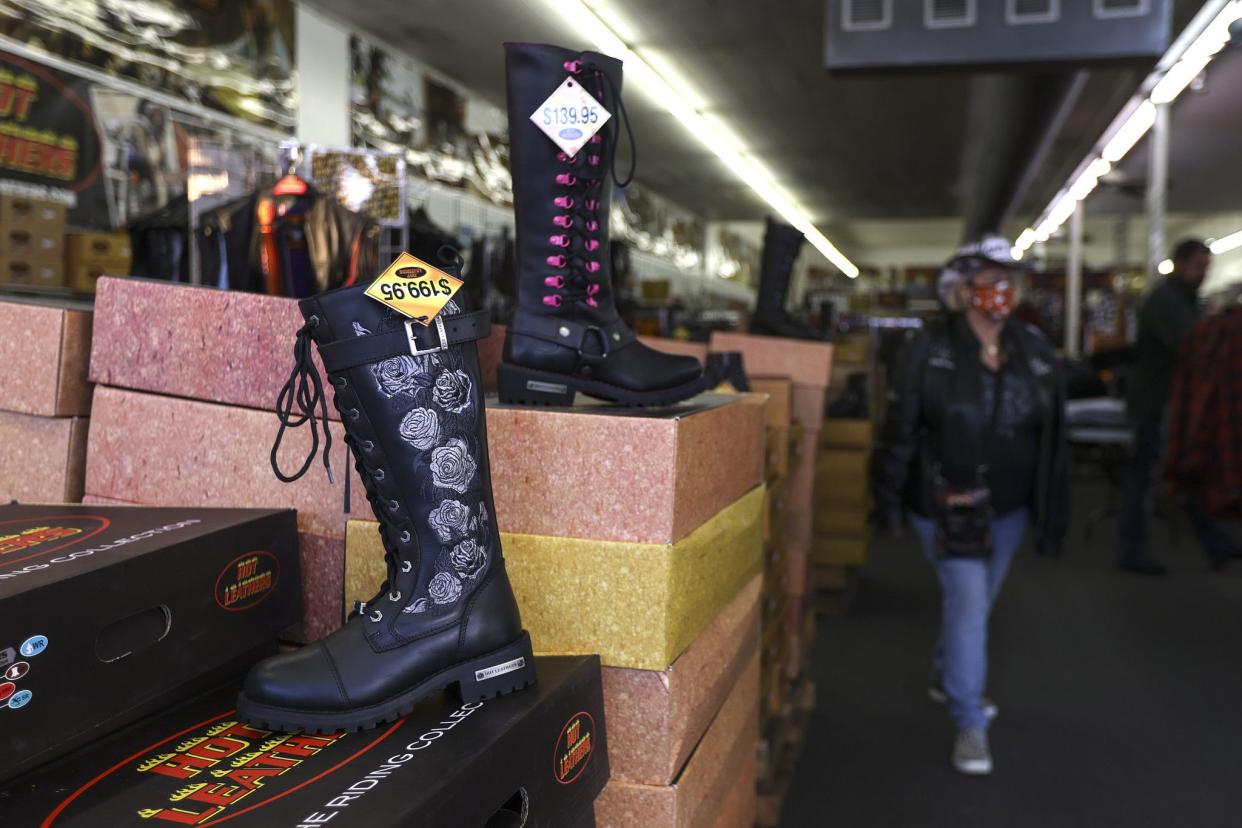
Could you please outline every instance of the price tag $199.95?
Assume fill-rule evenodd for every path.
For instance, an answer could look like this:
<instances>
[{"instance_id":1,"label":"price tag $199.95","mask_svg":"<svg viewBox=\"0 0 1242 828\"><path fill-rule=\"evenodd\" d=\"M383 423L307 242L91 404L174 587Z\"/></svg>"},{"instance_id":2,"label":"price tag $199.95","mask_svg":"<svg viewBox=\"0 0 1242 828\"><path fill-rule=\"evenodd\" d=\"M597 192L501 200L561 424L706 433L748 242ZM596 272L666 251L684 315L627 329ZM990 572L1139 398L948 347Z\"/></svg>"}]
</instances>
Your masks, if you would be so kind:
<instances>
[{"instance_id":1,"label":"price tag $199.95","mask_svg":"<svg viewBox=\"0 0 1242 828\"><path fill-rule=\"evenodd\" d=\"M429 325L464 284L461 280L430 265L407 253L403 253L366 289L366 295L423 325Z\"/></svg>"}]
</instances>

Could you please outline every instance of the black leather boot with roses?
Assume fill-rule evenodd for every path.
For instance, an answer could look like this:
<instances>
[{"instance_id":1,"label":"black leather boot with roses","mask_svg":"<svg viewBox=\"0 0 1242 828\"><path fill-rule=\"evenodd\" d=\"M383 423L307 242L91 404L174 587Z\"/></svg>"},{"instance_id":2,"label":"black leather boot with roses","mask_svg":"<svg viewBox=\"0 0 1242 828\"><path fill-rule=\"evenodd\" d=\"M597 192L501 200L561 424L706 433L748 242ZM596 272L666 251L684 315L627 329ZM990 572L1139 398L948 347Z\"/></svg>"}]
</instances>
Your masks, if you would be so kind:
<instances>
[{"instance_id":1,"label":"black leather boot with roses","mask_svg":"<svg viewBox=\"0 0 1242 828\"><path fill-rule=\"evenodd\" d=\"M715 385L695 358L659 352L641 343L616 310L609 241L610 211L619 123L628 123L621 99L622 65L619 60L594 52L574 52L553 45L506 44L507 100L516 227L516 310L507 331L503 364L498 367L499 394L502 403L572 405L576 391L602 399L634 405L666 405L682 401ZM578 84L613 116L574 156L567 155L529 119L566 82Z\"/></svg>"},{"instance_id":2,"label":"black leather boot with roses","mask_svg":"<svg viewBox=\"0 0 1242 828\"><path fill-rule=\"evenodd\" d=\"M476 341L489 333L486 312L464 313L453 299L430 327L416 324L365 295L366 284L329 291L299 303L306 323L297 335L294 370L277 406L283 421L272 454L273 468L282 480L293 481L310 469L319 444L317 413L324 429L324 463L327 470L330 439L323 390L310 350L314 341L335 391L335 401L386 550L387 578L377 596L357 606L345 626L320 641L261 662L248 675L238 702L239 717L271 730L339 731L369 728L407 714L419 700L456 684L464 701L477 701L530 686L535 680L531 648L505 571L491 492L484 408ZM277 468L276 451L287 426L311 426L314 449L297 473L286 475Z\"/></svg>"}]
</instances>

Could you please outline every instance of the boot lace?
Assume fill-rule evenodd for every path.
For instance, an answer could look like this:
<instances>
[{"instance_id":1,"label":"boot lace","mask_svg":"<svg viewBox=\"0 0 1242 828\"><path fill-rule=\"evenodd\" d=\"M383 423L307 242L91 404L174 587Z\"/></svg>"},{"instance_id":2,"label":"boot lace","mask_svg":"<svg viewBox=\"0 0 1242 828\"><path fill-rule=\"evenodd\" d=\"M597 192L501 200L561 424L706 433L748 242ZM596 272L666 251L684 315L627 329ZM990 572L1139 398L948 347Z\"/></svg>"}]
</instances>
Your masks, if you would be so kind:
<instances>
[{"instance_id":1,"label":"boot lace","mask_svg":"<svg viewBox=\"0 0 1242 828\"><path fill-rule=\"evenodd\" d=\"M549 291L542 300L548 307L559 308L567 301L582 301L593 309L599 306L597 296L603 291L598 275L603 269L602 255L607 253L599 236L608 229L601 225L601 194L609 179L619 187L625 187L633 180L637 158L632 129L624 104L612 79L597 65L583 58L563 62L563 68L582 82L585 76L595 89L587 88L607 107L617 109L619 121L624 124L631 148L631 165L625 180L621 181L616 174L616 149L620 130L614 119L610 141L599 132L574 157L562 152L556 156L562 170L554 175L556 183L563 190L553 200L554 206L564 211L553 217L553 232L548 237L549 244L556 250L544 260L551 271L543 279Z\"/></svg>"},{"instance_id":2,"label":"boot lace","mask_svg":"<svg viewBox=\"0 0 1242 828\"><path fill-rule=\"evenodd\" d=\"M315 411L318 406L324 435L322 459L329 482L335 483L330 460L331 436L322 381L312 357L312 332L319 324L319 318L313 315L297 332L294 348L294 367L277 400L277 414L280 424L270 455L271 466L277 478L286 483L294 482L306 474L319 451L320 441ZM308 423L311 429L312 443L310 452L298 470L291 475L284 474L279 466L278 453L287 429L296 429ZM293 410L295 402L300 410L296 414Z\"/></svg>"}]
</instances>

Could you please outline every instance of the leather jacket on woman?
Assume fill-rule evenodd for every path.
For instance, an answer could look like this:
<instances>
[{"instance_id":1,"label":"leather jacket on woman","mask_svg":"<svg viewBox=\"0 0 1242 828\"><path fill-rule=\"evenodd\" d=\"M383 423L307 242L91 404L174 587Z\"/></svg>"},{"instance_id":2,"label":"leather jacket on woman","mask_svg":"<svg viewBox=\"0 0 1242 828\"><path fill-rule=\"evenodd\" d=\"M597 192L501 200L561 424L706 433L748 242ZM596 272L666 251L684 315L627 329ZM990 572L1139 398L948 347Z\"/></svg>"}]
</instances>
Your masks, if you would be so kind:
<instances>
[{"instance_id":1,"label":"leather jacket on woman","mask_svg":"<svg viewBox=\"0 0 1242 828\"><path fill-rule=\"evenodd\" d=\"M929 323L906 345L895 380L877 464L877 504L881 520L893 526L899 520L902 507L922 516L934 517L933 484L937 471L955 484L971 485L976 480L951 478L977 474L983 457L1006 459L997 442L1007 435L1012 455L1022 455L1030 478L1015 479L1015 469L988 468L991 486L1025 493L1030 511L1040 552L1058 552L1067 527L1068 493L1063 381L1054 350L1039 330L1010 319L1000 333L1006 361L999 373L989 372L980 359L980 344L963 315L955 314ZM1023 430L1004 432L1006 417L1023 422ZM991 410L985 410L985 399L995 403Z\"/></svg>"}]
</instances>

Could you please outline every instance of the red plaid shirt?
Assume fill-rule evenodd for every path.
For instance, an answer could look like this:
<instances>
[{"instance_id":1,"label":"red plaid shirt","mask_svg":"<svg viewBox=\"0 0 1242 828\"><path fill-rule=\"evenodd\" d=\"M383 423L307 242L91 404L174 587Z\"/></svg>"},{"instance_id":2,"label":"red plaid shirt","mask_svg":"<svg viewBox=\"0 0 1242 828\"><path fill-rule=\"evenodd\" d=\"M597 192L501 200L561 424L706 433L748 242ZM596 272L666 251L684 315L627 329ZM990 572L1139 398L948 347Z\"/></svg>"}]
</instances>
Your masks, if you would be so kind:
<instances>
[{"instance_id":1,"label":"red plaid shirt","mask_svg":"<svg viewBox=\"0 0 1242 828\"><path fill-rule=\"evenodd\" d=\"M1167 476L1175 482L1199 489L1205 512L1220 520L1242 518L1242 309L1236 308L1199 322L1180 348L1171 395L1168 466Z\"/></svg>"}]
</instances>

